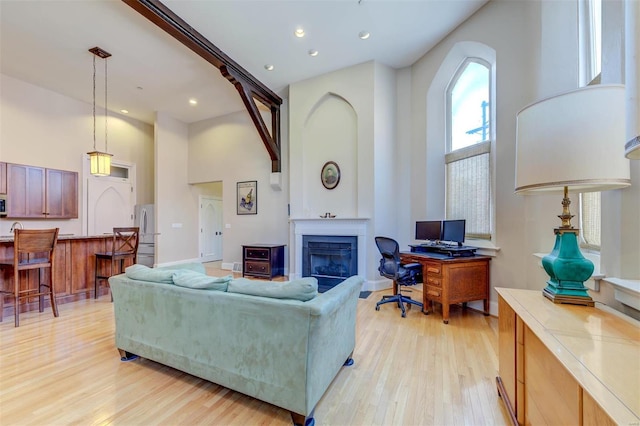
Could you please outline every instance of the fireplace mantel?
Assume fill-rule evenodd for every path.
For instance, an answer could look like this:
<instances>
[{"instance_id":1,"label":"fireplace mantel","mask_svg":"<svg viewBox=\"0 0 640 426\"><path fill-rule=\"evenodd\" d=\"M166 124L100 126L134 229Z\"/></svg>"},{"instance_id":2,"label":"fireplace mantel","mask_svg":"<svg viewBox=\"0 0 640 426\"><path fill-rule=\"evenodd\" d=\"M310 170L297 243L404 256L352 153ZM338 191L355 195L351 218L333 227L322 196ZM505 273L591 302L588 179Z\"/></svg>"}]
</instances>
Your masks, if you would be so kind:
<instances>
[{"instance_id":1,"label":"fireplace mantel","mask_svg":"<svg viewBox=\"0 0 640 426\"><path fill-rule=\"evenodd\" d=\"M293 224L295 237L294 258L295 270L293 278L300 278L302 274L302 235L333 235L358 236L358 275L366 278L367 240L367 231L370 218L291 218L289 222Z\"/></svg>"}]
</instances>

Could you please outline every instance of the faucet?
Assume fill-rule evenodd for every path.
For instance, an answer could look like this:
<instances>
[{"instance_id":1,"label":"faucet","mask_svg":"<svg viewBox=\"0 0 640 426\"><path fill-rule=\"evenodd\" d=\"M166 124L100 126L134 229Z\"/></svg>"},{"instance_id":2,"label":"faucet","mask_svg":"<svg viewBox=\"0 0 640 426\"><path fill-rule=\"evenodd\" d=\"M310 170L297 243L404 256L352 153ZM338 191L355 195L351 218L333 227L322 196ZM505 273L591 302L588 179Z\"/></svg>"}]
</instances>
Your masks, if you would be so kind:
<instances>
[{"instance_id":1,"label":"faucet","mask_svg":"<svg viewBox=\"0 0 640 426\"><path fill-rule=\"evenodd\" d=\"M17 221L12 224L9 232L12 233L13 233L17 226L19 226L19 229L24 229L22 223Z\"/></svg>"}]
</instances>

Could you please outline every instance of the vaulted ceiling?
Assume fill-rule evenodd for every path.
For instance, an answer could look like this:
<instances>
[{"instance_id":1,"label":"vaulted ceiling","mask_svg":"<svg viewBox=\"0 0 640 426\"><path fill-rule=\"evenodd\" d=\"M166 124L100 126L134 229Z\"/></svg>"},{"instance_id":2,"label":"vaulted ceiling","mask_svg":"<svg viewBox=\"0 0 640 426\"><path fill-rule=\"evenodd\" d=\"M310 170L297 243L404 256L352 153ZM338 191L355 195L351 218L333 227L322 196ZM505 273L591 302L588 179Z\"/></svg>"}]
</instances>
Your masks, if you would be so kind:
<instances>
[{"instance_id":1,"label":"vaulted ceiling","mask_svg":"<svg viewBox=\"0 0 640 426\"><path fill-rule=\"evenodd\" d=\"M114 55L108 61L109 109L118 112L125 108L131 117L152 123L154 111L163 111L182 121L189 123L242 110L244 106L236 90L218 70L123 2L116 0L84 1L46 0L17 1L1 0L0 5L0 69L2 73L88 103L92 102L92 55L88 49L97 45ZM199 0L164 0L164 4L261 82L284 98L289 84L359 63L375 60L395 68L408 67L489 0L333 0ZM305 29L305 37L297 38L293 32L300 27ZM358 36L364 30L371 35L363 41ZM188 99L197 99L197 105L191 105ZM317 50L317 56L308 55L310 50ZM273 70L264 69L266 65L273 65Z\"/></svg>"}]
</instances>

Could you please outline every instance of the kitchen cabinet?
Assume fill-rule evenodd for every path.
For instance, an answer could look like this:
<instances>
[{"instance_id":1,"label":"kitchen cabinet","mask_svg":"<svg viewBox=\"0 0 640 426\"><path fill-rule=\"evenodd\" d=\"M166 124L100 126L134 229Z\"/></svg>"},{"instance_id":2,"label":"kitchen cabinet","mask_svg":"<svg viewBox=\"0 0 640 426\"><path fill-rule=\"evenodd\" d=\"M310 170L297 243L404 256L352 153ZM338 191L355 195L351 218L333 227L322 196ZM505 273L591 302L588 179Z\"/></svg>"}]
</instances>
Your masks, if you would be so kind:
<instances>
[{"instance_id":1,"label":"kitchen cabinet","mask_svg":"<svg viewBox=\"0 0 640 426\"><path fill-rule=\"evenodd\" d=\"M6 183L7 177L6 178L7 171L7 164L3 162L0 162L0 194L6 194L7 188L7 181Z\"/></svg>"},{"instance_id":2,"label":"kitchen cabinet","mask_svg":"<svg viewBox=\"0 0 640 426\"><path fill-rule=\"evenodd\" d=\"M77 192L78 178L77 172L66 171L8 163L7 168L7 218L52 218L57 219L78 218L78 197Z\"/></svg>"},{"instance_id":3,"label":"kitchen cabinet","mask_svg":"<svg viewBox=\"0 0 640 426\"><path fill-rule=\"evenodd\" d=\"M46 169L46 207L45 211L48 218L78 218L78 199L77 195L78 185L78 174L74 172L50 169Z\"/></svg>"}]
</instances>

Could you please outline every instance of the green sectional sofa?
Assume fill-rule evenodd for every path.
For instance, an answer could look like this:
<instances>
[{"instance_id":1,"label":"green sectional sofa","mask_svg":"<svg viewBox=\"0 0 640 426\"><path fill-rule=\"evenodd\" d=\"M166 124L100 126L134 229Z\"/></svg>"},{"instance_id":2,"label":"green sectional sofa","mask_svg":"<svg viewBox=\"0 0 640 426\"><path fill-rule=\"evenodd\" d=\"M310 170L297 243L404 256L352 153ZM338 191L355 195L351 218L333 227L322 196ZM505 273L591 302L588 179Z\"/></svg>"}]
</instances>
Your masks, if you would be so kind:
<instances>
[{"instance_id":1,"label":"green sectional sofa","mask_svg":"<svg viewBox=\"0 0 640 426\"><path fill-rule=\"evenodd\" d=\"M350 362L355 345L355 327L357 302L363 279L357 276L350 277L329 291L313 296L305 295L302 299L307 301L279 298L277 285L289 291L298 284L293 281L286 283L250 281L243 279L232 280L229 275L228 289L216 284L215 289L202 289L202 280L194 279L194 288L185 287L185 274L175 271L182 281L179 285L162 281L167 269L154 269L149 276L130 274L135 280L122 273L109 279L113 297L116 329L115 344L125 359L130 353L149 359L289 410L294 424L309 425L314 423L313 410L342 366ZM203 266L190 264L183 268L204 272ZM252 282L256 285L257 293L270 297L250 295Z\"/></svg>"}]
</instances>

